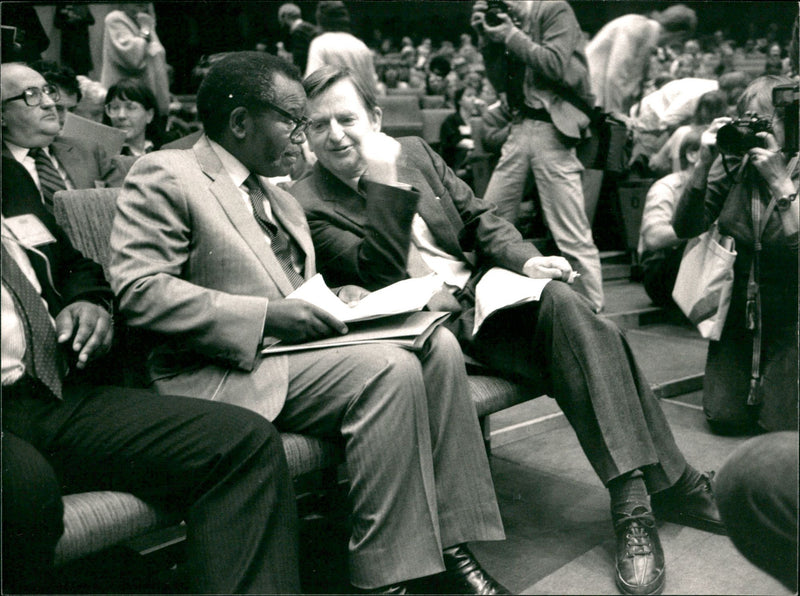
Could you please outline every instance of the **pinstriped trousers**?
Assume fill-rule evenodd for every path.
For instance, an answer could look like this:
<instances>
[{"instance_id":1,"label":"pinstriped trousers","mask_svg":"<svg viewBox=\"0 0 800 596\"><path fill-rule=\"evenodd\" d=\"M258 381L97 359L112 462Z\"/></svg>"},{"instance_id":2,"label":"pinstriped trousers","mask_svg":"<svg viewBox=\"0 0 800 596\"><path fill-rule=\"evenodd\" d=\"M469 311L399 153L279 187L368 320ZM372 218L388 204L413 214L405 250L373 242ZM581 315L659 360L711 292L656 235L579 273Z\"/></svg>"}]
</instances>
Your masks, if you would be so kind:
<instances>
[{"instance_id":1,"label":"pinstriped trousers","mask_svg":"<svg viewBox=\"0 0 800 596\"><path fill-rule=\"evenodd\" d=\"M352 509L353 528L349 544L350 581L359 588L373 588L443 571L442 549L468 541L501 540L504 534L475 409L470 396L460 345L450 332L441 328L433 334L423 352L414 353L388 345L364 345L291 354L289 391L285 405L275 422L278 429L344 439Z\"/></svg>"}]
</instances>

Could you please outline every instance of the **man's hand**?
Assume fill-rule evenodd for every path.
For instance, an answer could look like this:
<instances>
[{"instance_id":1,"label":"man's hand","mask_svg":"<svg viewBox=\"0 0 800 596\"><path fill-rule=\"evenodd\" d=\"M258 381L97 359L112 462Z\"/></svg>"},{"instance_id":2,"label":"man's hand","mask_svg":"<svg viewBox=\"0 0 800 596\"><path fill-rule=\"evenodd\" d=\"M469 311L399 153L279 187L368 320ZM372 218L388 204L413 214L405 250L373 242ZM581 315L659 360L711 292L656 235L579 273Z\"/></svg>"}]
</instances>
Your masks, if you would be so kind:
<instances>
[{"instance_id":1,"label":"man's hand","mask_svg":"<svg viewBox=\"0 0 800 596\"><path fill-rule=\"evenodd\" d=\"M111 345L113 337L113 324L111 316L106 309L96 304L85 301L77 301L66 306L58 315L55 320L58 343L64 343L72 339L72 350L78 353L77 364L77 369L83 369L90 359L103 354L107 352Z\"/></svg>"},{"instance_id":2,"label":"man's hand","mask_svg":"<svg viewBox=\"0 0 800 596\"><path fill-rule=\"evenodd\" d=\"M699 163L709 168L719 153L716 143L716 137L719 130L723 126L731 122L731 118L727 117L720 117L713 120L707 129L701 134L701 143L699 157Z\"/></svg>"},{"instance_id":3,"label":"man's hand","mask_svg":"<svg viewBox=\"0 0 800 596\"><path fill-rule=\"evenodd\" d=\"M498 43L504 43L507 38L516 27L510 17L504 13L497 13L497 19L502 22L496 26L489 26L483 19L483 33L490 41Z\"/></svg>"},{"instance_id":4,"label":"man's hand","mask_svg":"<svg viewBox=\"0 0 800 596\"><path fill-rule=\"evenodd\" d=\"M485 24L485 13L488 8L488 3L484 0L477 0L473 6L470 20L470 24L479 36L483 35Z\"/></svg>"},{"instance_id":5,"label":"man's hand","mask_svg":"<svg viewBox=\"0 0 800 596\"><path fill-rule=\"evenodd\" d=\"M384 184L391 185L397 183L397 163L401 149L399 142L393 138L381 132L370 132L361 138L359 148L362 159L366 162L367 166L366 176L371 180Z\"/></svg>"},{"instance_id":6,"label":"man's hand","mask_svg":"<svg viewBox=\"0 0 800 596\"><path fill-rule=\"evenodd\" d=\"M362 299L371 293L369 290L355 285L347 285L339 287L336 293L337 297L343 302L349 306L354 306Z\"/></svg>"},{"instance_id":7,"label":"man's hand","mask_svg":"<svg viewBox=\"0 0 800 596\"><path fill-rule=\"evenodd\" d=\"M523 273L529 277L537 279L545 279L549 278L569 282L573 271L571 266L565 258L558 256L544 256L540 257L533 257L526 262L523 268Z\"/></svg>"},{"instance_id":8,"label":"man's hand","mask_svg":"<svg viewBox=\"0 0 800 596\"><path fill-rule=\"evenodd\" d=\"M267 310L264 329L264 335L278 338L287 342L296 343L317 339L335 334L345 334L348 330L345 324L325 311L309 303L299 299L281 299L277 300L270 300Z\"/></svg>"},{"instance_id":9,"label":"man's hand","mask_svg":"<svg viewBox=\"0 0 800 596\"><path fill-rule=\"evenodd\" d=\"M757 136L763 140L766 146L765 148L757 147L750 149L748 153L751 162L775 194L787 194L794 191L784 155L774 136L766 132L760 132Z\"/></svg>"}]
</instances>

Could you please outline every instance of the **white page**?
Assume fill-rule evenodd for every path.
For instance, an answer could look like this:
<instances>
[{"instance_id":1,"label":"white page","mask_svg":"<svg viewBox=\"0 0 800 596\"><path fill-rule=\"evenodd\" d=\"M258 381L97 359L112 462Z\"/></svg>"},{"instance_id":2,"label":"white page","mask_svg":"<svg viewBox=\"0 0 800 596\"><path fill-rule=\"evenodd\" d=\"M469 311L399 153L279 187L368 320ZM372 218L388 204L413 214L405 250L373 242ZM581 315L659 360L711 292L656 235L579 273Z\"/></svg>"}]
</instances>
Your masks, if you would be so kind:
<instances>
[{"instance_id":1,"label":"white page","mask_svg":"<svg viewBox=\"0 0 800 596\"><path fill-rule=\"evenodd\" d=\"M475 319L474 323L473 334L476 334L487 317L498 310L511 306L540 299L542 291L551 279L535 279L498 267L494 267L484 274L476 287Z\"/></svg>"},{"instance_id":2,"label":"white page","mask_svg":"<svg viewBox=\"0 0 800 596\"><path fill-rule=\"evenodd\" d=\"M434 275L404 280L397 282L370 294L353 306L346 305L328 288L321 274L316 274L286 298L301 299L325 310L343 322L352 322L396 314L421 310L435 293L441 288L443 282Z\"/></svg>"}]
</instances>

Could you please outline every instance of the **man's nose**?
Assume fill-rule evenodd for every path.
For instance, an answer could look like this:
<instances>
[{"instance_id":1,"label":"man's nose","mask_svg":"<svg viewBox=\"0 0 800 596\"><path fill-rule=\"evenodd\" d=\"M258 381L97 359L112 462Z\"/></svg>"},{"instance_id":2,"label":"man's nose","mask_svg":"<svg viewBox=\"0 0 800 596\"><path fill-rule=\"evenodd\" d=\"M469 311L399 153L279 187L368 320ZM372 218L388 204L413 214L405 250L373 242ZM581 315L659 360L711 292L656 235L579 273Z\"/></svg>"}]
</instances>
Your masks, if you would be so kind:
<instances>
[{"instance_id":1,"label":"man's nose","mask_svg":"<svg viewBox=\"0 0 800 596\"><path fill-rule=\"evenodd\" d=\"M344 137L344 129L338 122L334 117L330 122L330 126L329 133L330 137L335 140L339 140Z\"/></svg>"},{"instance_id":2,"label":"man's nose","mask_svg":"<svg viewBox=\"0 0 800 596\"><path fill-rule=\"evenodd\" d=\"M47 110L52 108L56 106L56 102L50 96L45 93L41 94L40 106L42 109Z\"/></svg>"}]
</instances>

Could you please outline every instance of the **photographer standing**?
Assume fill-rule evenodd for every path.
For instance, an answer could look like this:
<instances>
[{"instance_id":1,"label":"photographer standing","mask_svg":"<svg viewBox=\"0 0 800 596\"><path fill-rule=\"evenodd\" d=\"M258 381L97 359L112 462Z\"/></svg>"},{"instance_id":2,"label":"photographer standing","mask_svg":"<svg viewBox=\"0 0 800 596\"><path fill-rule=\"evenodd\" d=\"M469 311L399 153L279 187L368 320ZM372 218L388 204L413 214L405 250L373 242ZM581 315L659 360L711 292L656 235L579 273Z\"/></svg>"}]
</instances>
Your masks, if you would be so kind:
<instances>
[{"instance_id":1,"label":"photographer standing","mask_svg":"<svg viewBox=\"0 0 800 596\"><path fill-rule=\"evenodd\" d=\"M569 3L563 1L503 2L478 0L473 7L471 24L478 34L488 77L498 93L503 93L514 116L510 134L484 195L484 200L497 206L497 215L515 223L529 171L534 173L544 215L551 233L561 253L582 276L574 286L589 299L595 312L602 310L604 301L600 260L586 212L581 177L584 168L576 156L575 147L589 125L589 117L563 97L567 94L577 96L592 105L583 34Z\"/></svg>"},{"instance_id":2,"label":"photographer standing","mask_svg":"<svg viewBox=\"0 0 800 596\"><path fill-rule=\"evenodd\" d=\"M710 341L704 381L704 411L712 430L725 433L794 430L798 429L798 349L796 332L798 320L798 163L797 149L798 86L791 78L769 75L755 79L742 94L737 107L740 119L732 122L727 118L716 119L702 135L700 156L677 208L673 225L678 236L687 238L699 235L717 220L720 233L734 237L738 254L734 266L734 283L730 307L720 341ZM763 226L760 243L755 241L754 220Z\"/></svg>"}]
</instances>

